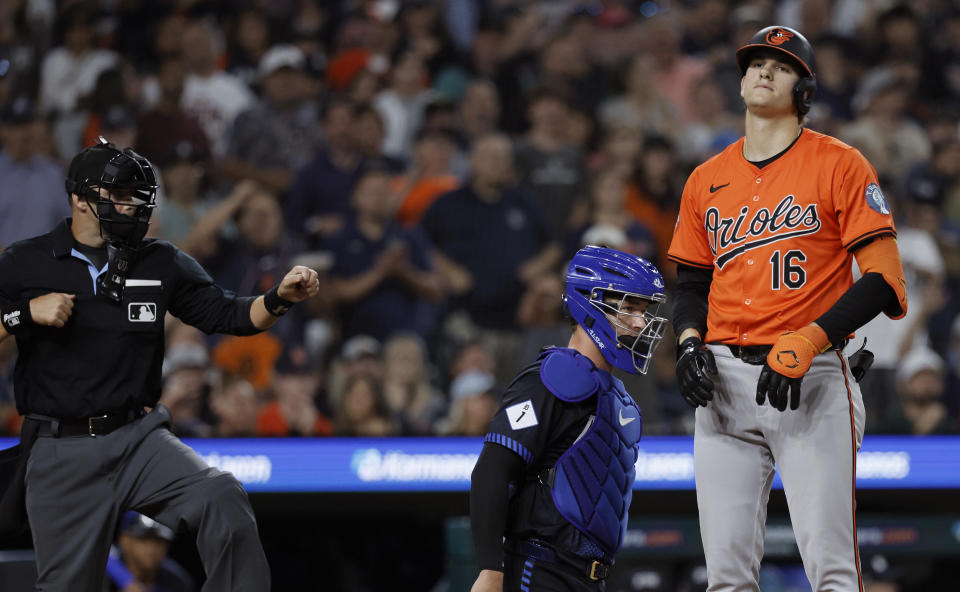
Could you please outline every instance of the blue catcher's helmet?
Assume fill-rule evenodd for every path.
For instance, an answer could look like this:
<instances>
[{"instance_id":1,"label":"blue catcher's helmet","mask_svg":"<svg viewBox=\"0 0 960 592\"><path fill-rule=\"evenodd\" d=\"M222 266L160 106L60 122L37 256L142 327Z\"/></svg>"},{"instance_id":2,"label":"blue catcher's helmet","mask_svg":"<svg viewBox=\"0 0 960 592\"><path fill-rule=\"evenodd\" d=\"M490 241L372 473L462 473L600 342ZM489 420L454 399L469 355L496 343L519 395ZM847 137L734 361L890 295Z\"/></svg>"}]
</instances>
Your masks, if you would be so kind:
<instances>
[{"instance_id":1,"label":"blue catcher's helmet","mask_svg":"<svg viewBox=\"0 0 960 592\"><path fill-rule=\"evenodd\" d=\"M660 272L646 260L611 248L587 246L578 251L569 264L563 301L569 313L594 341L605 359L615 367L633 373L646 373L652 356L662 337L667 320L658 315L660 305L665 301L664 282ZM619 320L630 313L620 311L628 298L637 298L649 303L643 316L646 325L638 332ZM618 336L618 328L625 334Z\"/></svg>"}]
</instances>

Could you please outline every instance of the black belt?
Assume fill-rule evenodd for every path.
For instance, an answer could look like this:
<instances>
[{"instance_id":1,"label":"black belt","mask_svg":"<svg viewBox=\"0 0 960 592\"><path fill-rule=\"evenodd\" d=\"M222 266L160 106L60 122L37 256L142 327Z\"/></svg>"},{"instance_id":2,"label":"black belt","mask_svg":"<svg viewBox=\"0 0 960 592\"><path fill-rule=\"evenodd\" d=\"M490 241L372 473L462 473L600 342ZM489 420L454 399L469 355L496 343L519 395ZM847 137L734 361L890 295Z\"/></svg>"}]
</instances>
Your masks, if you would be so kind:
<instances>
[{"instance_id":1,"label":"black belt","mask_svg":"<svg viewBox=\"0 0 960 592\"><path fill-rule=\"evenodd\" d=\"M94 436L101 436L109 434L117 429L134 421L145 415L145 411L140 408L127 411L100 415L77 419L59 419L41 415L31 414L26 417L40 422L38 436L59 437Z\"/></svg>"},{"instance_id":2,"label":"black belt","mask_svg":"<svg viewBox=\"0 0 960 592\"><path fill-rule=\"evenodd\" d=\"M755 365L763 365L766 361L767 356L772 348L772 345L752 345L744 346L725 344L733 356L748 364ZM835 345L831 346L830 350L842 350L849 341L845 339Z\"/></svg>"},{"instance_id":3,"label":"black belt","mask_svg":"<svg viewBox=\"0 0 960 592\"><path fill-rule=\"evenodd\" d=\"M552 548L539 541L526 540L516 541L507 540L504 547L511 552L551 563L566 564L573 567L591 581L599 581L604 580L608 577L611 564L578 556L572 553Z\"/></svg>"}]
</instances>

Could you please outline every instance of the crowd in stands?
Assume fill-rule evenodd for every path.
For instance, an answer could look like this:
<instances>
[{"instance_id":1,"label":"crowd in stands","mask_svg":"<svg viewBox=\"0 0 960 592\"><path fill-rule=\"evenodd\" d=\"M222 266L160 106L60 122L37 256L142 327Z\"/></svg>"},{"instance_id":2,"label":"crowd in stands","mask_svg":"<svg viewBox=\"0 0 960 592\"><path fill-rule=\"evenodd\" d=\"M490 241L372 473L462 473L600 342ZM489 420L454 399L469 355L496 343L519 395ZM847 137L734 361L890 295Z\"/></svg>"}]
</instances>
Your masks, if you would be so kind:
<instances>
[{"instance_id":1,"label":"crowd in stands","mask_svg":"<svg viewBox=\"0 0 960 592\"><path fill-rule=\"evenodd\" d=\"M831 134L860 149L875 167L895 214L911 309L904 320L875 319L850 343L849 354L866 338L877 362L862 383L870 433L932 434L960 432L960 8L948 0L903 3L890 0L683 0L668 2L629 0L153 0L149 2L7 0L0 9L0 248L49 230L69 212L63 181L66 162L99 135L146 155L160 172L161 186L149 236L173 242L197 259L220 285L242 296L261 294L295 263L321 272L321 296L295 308L266 333L251 337L209 337L169 317L161 402L173 410L174 430L183 437L483 435L507 380L545 344L565 345L571 330L560 303L564 265L582 244L604 244L640 255L658 264L671 288L676 268L665 260L685 179L694 167L742 136L743 121L734 51L762 26L781 24L798 28L815 46L818 91L806 127ZM645 434L692 434L693 414L676 390L673 335L668 333L647 376L625 378L643 410ZM0 434L18 432L11 378L16 352L11 338L0 344Z\"/></svg>"}]
</instances>

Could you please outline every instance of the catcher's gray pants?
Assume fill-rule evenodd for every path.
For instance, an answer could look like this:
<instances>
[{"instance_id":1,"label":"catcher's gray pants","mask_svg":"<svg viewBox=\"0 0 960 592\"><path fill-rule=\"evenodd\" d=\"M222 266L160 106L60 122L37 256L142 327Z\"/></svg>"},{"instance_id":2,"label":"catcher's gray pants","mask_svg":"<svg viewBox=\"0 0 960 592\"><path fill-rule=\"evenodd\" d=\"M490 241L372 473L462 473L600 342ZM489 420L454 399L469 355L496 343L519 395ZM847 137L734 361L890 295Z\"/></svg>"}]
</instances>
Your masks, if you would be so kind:
<instances>
[{"instance_id":1,"label":"catcher's gray pants","mask_svg":"<svg viewBox=\"0 0 960 592\"><path fill-rule=\"evenodd\" d=\"M232 475L210 467L166 428L171 418L167 409L160 406L147 415L104 436L39 437L32 450L26 470L26 506L32 530L38 572L37 591L101 592L109 550L120 515L128 509L136 510L175 530L197 532L197 547L206 572L205 591L269 591L270 585L269 569L260 541L252 509L239 482Z\"/></svg>"}]
</instances>

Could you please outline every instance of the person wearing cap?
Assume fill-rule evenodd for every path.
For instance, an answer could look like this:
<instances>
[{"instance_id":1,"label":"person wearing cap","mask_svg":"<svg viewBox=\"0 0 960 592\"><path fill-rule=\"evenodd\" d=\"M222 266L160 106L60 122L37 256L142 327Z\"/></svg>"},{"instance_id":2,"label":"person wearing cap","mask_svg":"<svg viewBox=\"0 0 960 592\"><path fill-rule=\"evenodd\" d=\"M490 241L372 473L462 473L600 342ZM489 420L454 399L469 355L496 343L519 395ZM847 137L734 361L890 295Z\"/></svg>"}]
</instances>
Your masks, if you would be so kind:
<instances>
[{"instance_id":1,"label":"person wearing cap","mask_svg":"<svg viewBox=\"0 0 960 592\"><path fill-rule=\"evenodd\" d=\"M38 124L37 115L32 100L27 96L17 96L9 100L0 110L0 177L3 181L0 185L0 250L17 241L46 231L69 213L69 207L64 203L61 182L63 172L59 165L49 157L37 153L34 126Z\"/></svg>"},{"instance_id":2,"label":"person wearing cap","mask_svg":"<svg viewBox=\"0 0 960 592\"><path fill-rule=\"evenodd\" d=\"M277 192L284 192L289 188L295 172L308 162L320 141L319 116L315 104L308 100L308 83L306 71L306 58L298 47L291 45L275 45L262 56L257 69L257 78L261 91L261 98L254 106L240 113L234 123L225 160L217 165L217 175L233 180L252 179Z\"/></svg>"},{"instance_id":3,"label":"person wearing cap","mask_svg":"<svg viewBox=\"0 0 960 592\"><path fill-rule=\"evenodd\" d=\"M874 429L877 433L892 434L908 434L916 436L936 434L954 434L958 431L954 421L949 417L944 398L946 383L946 365L941 357L927 346L916 346L905 355L895 373L895 386L898 397L898 404L891 406L886 417Z\"/></svg>"},{"instance_id":4,"label":"person wearing cap","mask_svg":"<svg viewBox=\"0 0 960 592\"><path fill-rule=\"evenodd\" d=\"M862 376L860 363L852 369L844 349L852 334L881 313L895 320L906 315L908 299L891 206L869 161L856 149L832 137L804 128L817 86L813 48L800 32L777 24L760 30L734 54L741 76L745 136L696 168L686 182L668 258L678 266L672 319L678 347L676 369L680 394L695 411L694 466L699 516L709 590L758 590L768 500L775 473L781 476L803 565L813 590L863 590L856 527L856 460L865 429L864 398L855 377ZM863 275L854 282L852 270L854 257Z\"/></svg>"},{"instance_id":5,"label":"person wearing cap","mask_svg":"<svg viewBox=\"0 0 960 592\"><path fill-rule=\"evenodd\" d=\"M165 525L195 532L198 552L205 569L208 590L264 592L270 589L269 567L261 545L255 517L243 487L233 475L212 467L170 432L171 412L160 403L166 312L207 334L258 335L271 327L297 303L316 295L320 288L315 270L295 265L261 296L239 297L217 285L197 261L168 242L145 237L156 202L157 180L152 164L136 152L101 141L72 158L65 184L73 215L45 234L15 243L0 254L0 340L14 336L19 352L14 376L17 410L25 417L21 434L20 464L0 503L0 536L21 531L29 521L37 561L37 589L49 591L101 592L110 539L110 527L126 509L142 511Z\"/></svg>"},{"instance_id":6,"label":"person wearing cap","mask_svg":"<svg viewBox=\"0 0 960 592\"><path fill-rule=\"evenodd\" d=\"M494 392L496 382L494 376L490 373L478 370L472 370L459 375L450 385L450 408L446 417L438 423L438 432L447 436L459 436L482 437L487 433L487 428L499 406L499 401Z\"/></svg>"},{"instance_id":7,"label":"person wearing cap","mask_svg":"<svg viewBox=\"0 0 960 592\"><path fill-rule=\"evenodd\" d=\"M107 588L110 592L194 592L197 588L191 577L182 566L167 556L169 548L175 537L172 530L148 517L133 511L123 514L115 546L111 547L106 570L108 583Z\"/></svg>"}]
</instances>

